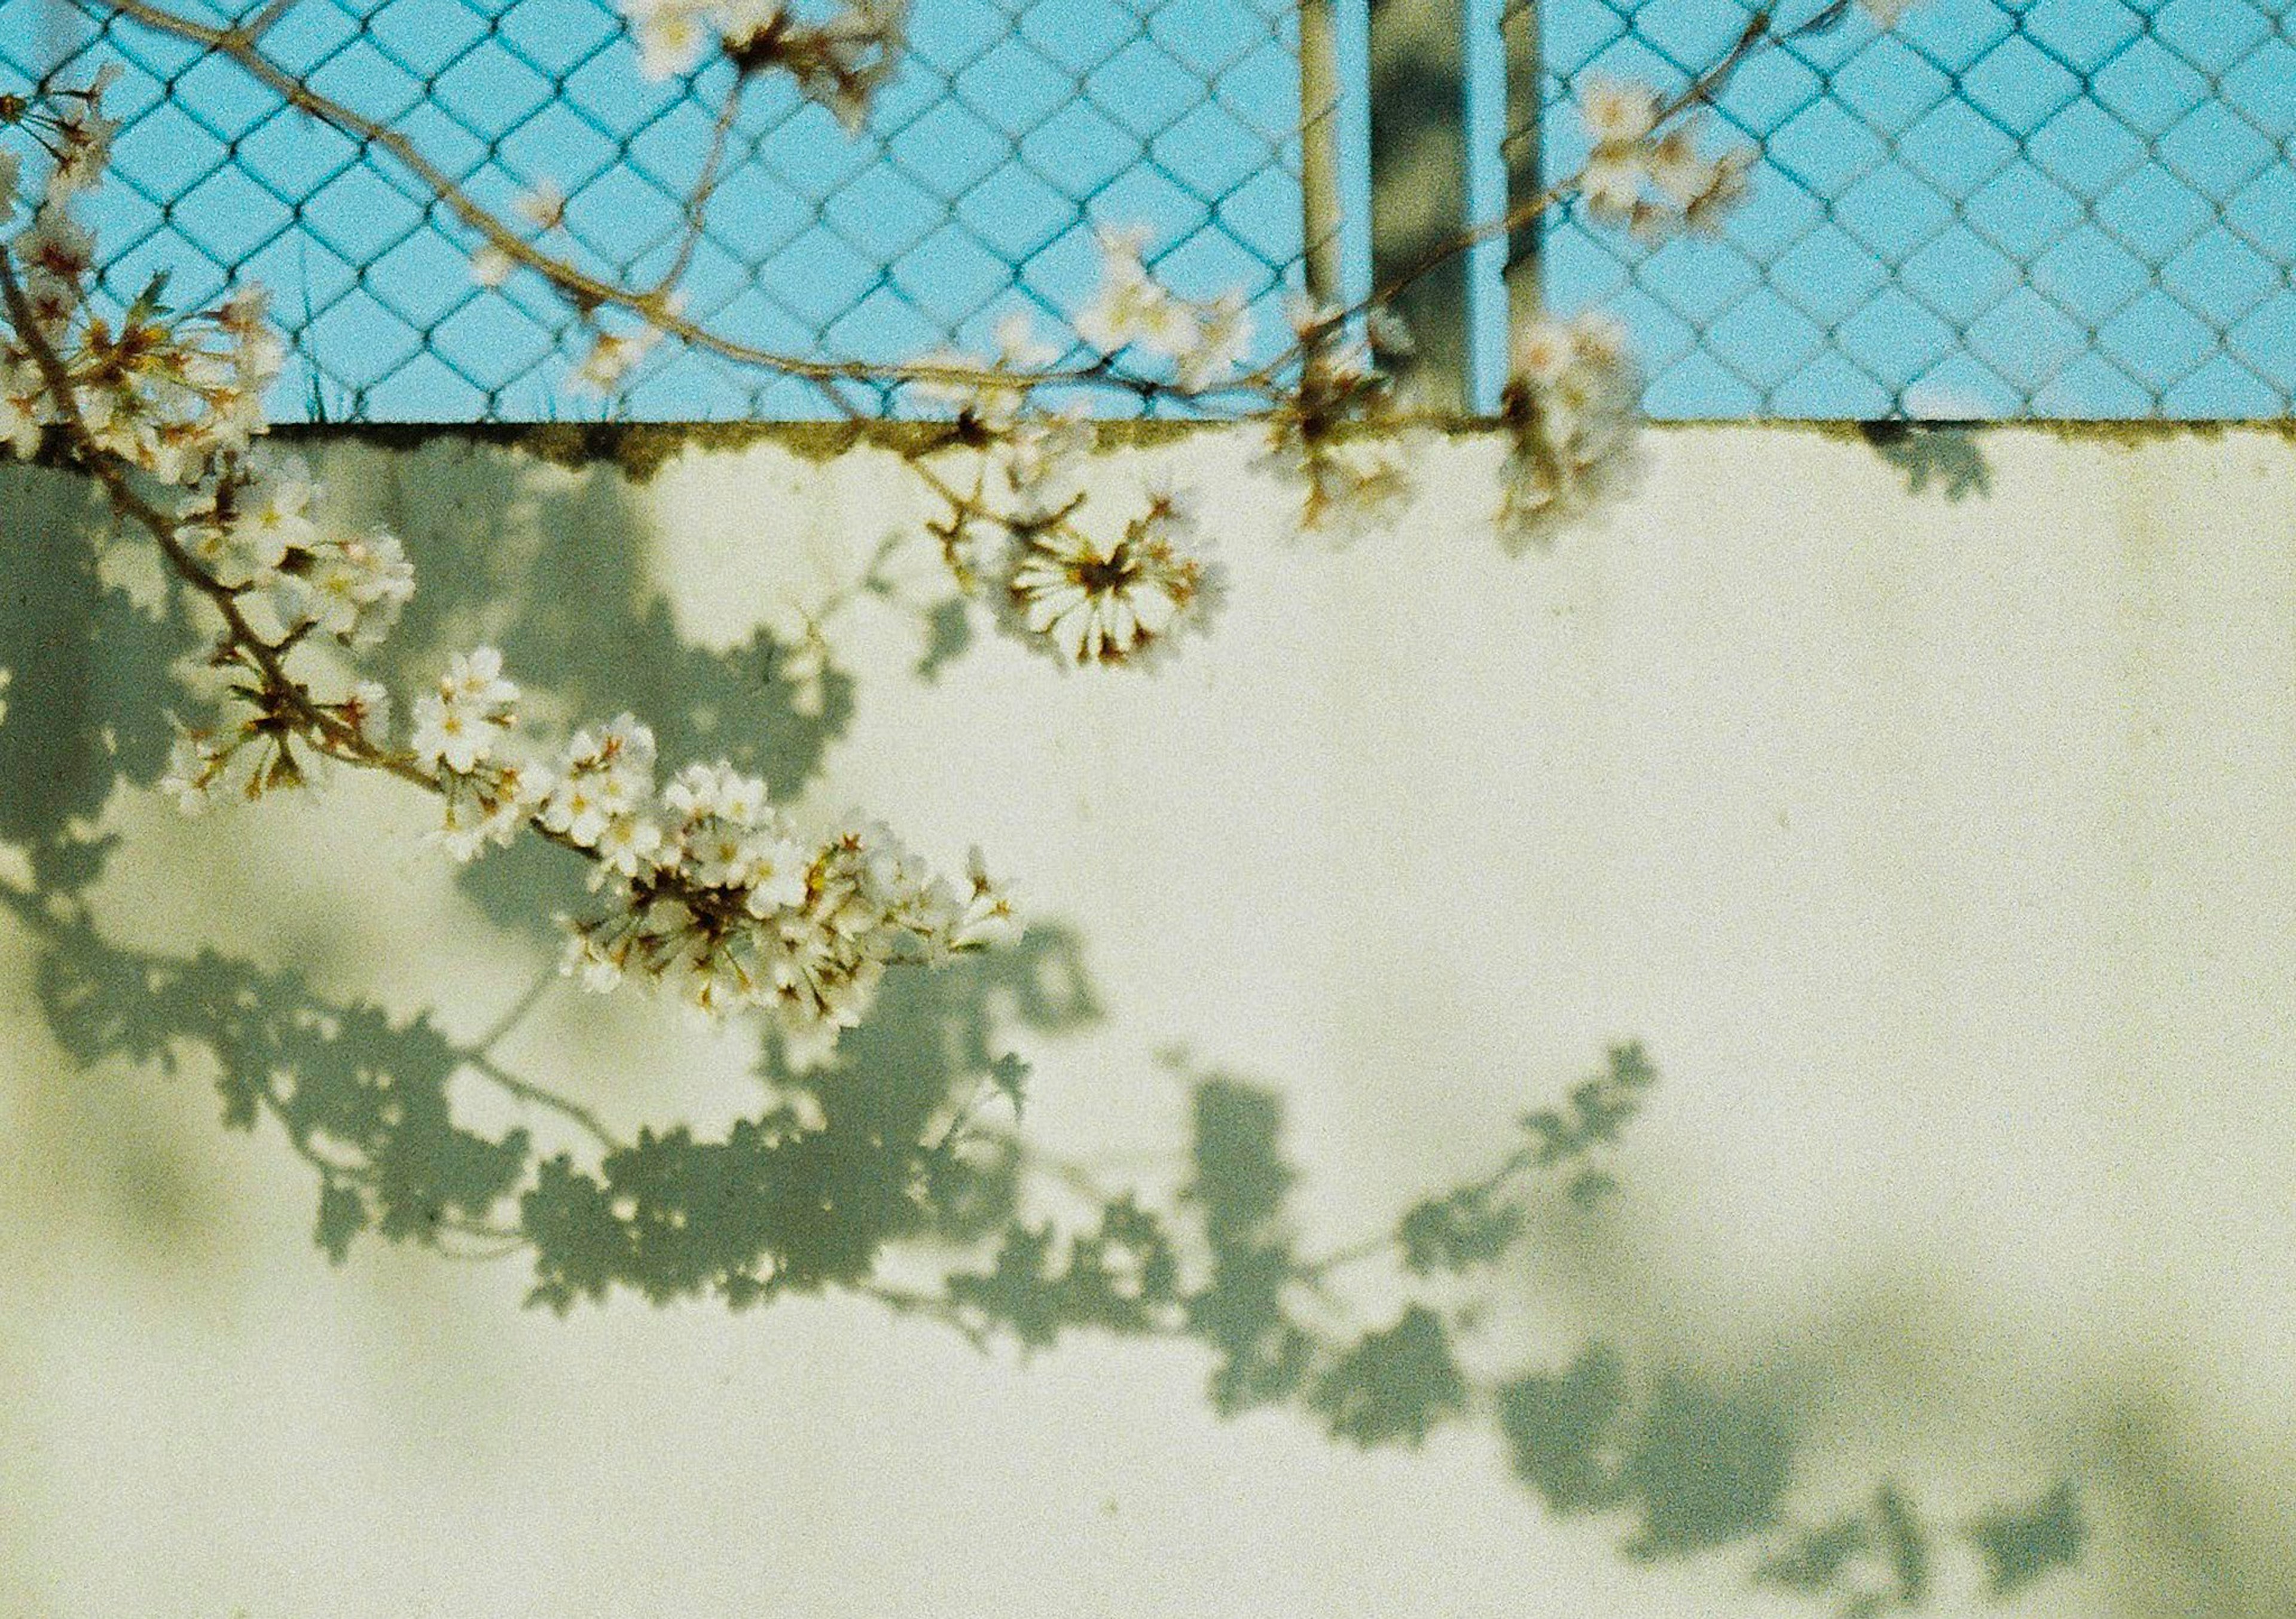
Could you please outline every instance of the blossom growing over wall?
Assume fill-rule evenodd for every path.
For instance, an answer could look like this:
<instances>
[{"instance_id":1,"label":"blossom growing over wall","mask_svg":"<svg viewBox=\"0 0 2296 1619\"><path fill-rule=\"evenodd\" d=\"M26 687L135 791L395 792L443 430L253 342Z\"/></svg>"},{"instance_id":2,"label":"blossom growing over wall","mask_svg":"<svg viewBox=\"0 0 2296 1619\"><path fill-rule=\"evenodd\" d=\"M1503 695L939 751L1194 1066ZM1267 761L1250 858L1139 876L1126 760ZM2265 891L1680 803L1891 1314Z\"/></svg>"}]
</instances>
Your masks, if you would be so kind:
<instances>
[{"instance_id":1,"label":"blossom growing over wall","mask_svg":"<svg viewBox=\"0 0 2296 1619\"><path fill-rule=\"evenodd\" d=\"M1158 490L1114 541L1097 540L1075 523L1050 524L1017 532L1004 566L1001 608L1007 628L1032 645L1070 665L1135 663L1168 647L1177 633L1202 623L1215 580L1208 564L1186 549L1194 534L1194 523L1177 494Z\"/></svg>"},{"instance_id":2,"label":"blossom growing over wall","mask_svg":"<svg viewBox=\"0 0 2296 1619\"><path fill-rule=\"evenodd\" d=\"M1510 380L1503 390L1501 410L1510 435L1503 468L1502 534L1518 544L1548 543L1562 525L1581 516L1623 487L1632 470L1642 382L1616 321L1591 312L1569 322L1533 321L1517 335Z\"/></svg>"},{"instance_id":3,"label":"blossom growing over wall","mask_svg":"<svg viewBox=\"0 0 2296 1619\"><path fill-rule=\"evenodd\" d=\"M261 398L283 361L284 348L265 323L261 291L243 289L210 311L182 316L167 307L162 274L115 317L99 314L87 304L95 240L73 214L78 199L100 178L119 124L102 112L102 99L118 70L109 66L84 90L60 91L37 106L19 97L0 98L0 119L28 130L53 161L30 223L10 245L20 308L54 366L40 364L20 330L0 345L0 436L19 456L32 453L45 425L72 422L99 448L168 482L195 479L216 454L243 449L262 423ZM12 153L0 171L0 219L14 213L20 165Z\"/></svg>"},{"instance_id":4,"label":"blossom growing over wall","mask_svg":"<svg viewBox=\"0 0 2296 1619\"><path fill-rule=\"evenodd\" d=\"M1349 333L1341 312L1300 297L1292 300L1288 311L1301 357L1300 377L1290 408L1277 413L1270 428L1267 454L1256 464L1298 487L1302 494L1301 527L1343 539L1362 534L1392 519L1410 490L1400 452L1391 442L1344 437L1347 424L1385 415L1393 402L1390 380L1374 368L1371 343Z\"/></svg>"}]
</instances>

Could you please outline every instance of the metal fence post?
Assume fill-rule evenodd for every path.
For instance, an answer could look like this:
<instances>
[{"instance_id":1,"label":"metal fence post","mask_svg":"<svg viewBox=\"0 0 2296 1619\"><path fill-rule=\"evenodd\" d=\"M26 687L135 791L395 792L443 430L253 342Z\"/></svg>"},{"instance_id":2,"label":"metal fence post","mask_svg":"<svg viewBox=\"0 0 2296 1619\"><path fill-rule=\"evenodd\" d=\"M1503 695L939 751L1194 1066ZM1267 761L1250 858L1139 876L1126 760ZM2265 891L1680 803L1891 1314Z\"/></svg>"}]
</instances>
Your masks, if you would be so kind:
<instances>
[{"instance_id":1,"label":"metal fence post","mask_svg":"<svg viewBox=\"0 0 2296 1619\"><path fill-rule=\"evenodd\" d=\"M1506 0L1499 20L1505 86L1505 133L1501 149L1506 185L1502 207L1509 211L1534 199L1542 188L1542 78L1538 0ZM1545 313L1540 260L1541 220L1536 219L1508 234L1505 272L1510 337Z\"/></svg>"},{"instance_id":2,"label":"metal fence post","mask_svg":"<svg viewBox=\"0 0 2296 1619\"><path fill-rule=\"evenodd\" d=\"M1299 0L1302 227L1305 289L1317 305L1339 306L1343 300L1344 267L1338 141L1341 95L1331 0Z\"/></svg>"},{"instance_id":3,"label":"metal fence post","mask_svg":"<svg viewBox=\"0 0 2296 1619\"><path fill-rule=\"evenodd\" d=\"M1464 0L1370 0L1369 60L1372 260L1374 287L1414 267L1468 227ZM1465 255L1454 253L1394 300L1415 342L1415 356L1398 365L1404 402L1416 408L1462 413L1470 407L1469 329Z\"/></svg>"}]
</instances>

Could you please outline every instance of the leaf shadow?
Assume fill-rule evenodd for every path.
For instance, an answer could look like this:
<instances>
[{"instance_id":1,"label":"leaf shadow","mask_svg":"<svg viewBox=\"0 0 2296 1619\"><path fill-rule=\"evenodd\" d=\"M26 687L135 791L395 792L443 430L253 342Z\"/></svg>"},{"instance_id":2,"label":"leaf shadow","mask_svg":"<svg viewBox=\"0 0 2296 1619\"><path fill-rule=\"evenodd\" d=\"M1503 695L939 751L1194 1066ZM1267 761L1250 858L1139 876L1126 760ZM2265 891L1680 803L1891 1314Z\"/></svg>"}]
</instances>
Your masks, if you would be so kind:
<instances>
[{"instance_id":1,"label":"leaf shadow","mask_svg":"<svg viewBox=\"0 0 2296 1619\"><path fill-rule=\"evenodd\" d=\"M795 799L814 779L856 712L852 677L832 666L814 683L793 666L793 648L760 626L731 648L704 648L684 634L648 568L653 514L611 463L570 468L458 436L429 436L388 454L340 435L299 443L348 517L398 533L416 570L418 589L392 636L369 660L394 692L418 693L434 681L450 656L482 641L496 645L535 707L573 730L631 712L653 729L665 767L719 757L765 781L776 801ZM585 891L582 866L533 839L522 839L463 869L460 885L494 925L555 944L554 914L580 909Z\"/></svg>"}]
</instances>

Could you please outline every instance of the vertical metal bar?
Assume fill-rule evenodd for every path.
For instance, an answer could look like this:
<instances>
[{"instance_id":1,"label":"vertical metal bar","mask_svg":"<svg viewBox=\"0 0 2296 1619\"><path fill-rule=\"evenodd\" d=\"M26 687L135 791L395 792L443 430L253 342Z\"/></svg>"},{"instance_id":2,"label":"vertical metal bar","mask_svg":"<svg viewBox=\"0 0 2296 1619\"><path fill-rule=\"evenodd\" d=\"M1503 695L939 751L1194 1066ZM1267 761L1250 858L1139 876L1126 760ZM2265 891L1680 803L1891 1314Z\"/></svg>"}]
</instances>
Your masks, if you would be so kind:
<instances>
[{"instance_id":1,"label":"vertical metal bar","mask_svg":"<svg viewBox=\"0 0 2296 1619\"><path fill-rule=\"evenodd\" d=\"M1510 210L1537 197L1544 183L1541 150L1543 85L1538 0L1505 0L1500 23L1505 87L1505 133L1501 149L1505 178L1505 209ZM1510 336L1542 315L1545 304L1540 272L1541 221L1534 220L1509 234L1505 272Z\"/></svg>"},{"instance_id":2,"label":"vertical metal bar","mask_svg":"<svg viewBox=\"0 0 2296 1619\"><path fill-rule=\"evenodd\" d=\"M1331 0L1299 0L1302 219L1306 291L1317 305L1339 306L1345 297L1338 134L1341 95Z\"/></svg>"},{"instance_id":3,"label":"vertical metal bar","mask_svg":"<svg viewBox=\"0 0 2296 1619\"><path fill-rule=\"evenodd\" d=\"M1411 269L1467 228L1466 48L1464 0L1370 0L1369 57L1372 258L1374 286ZM1405 403L1417 409L1461 412L1470 407L1469 328L1465 256L1455 253L1413 283L1395 302L1414 340L1414 356L1395 363Z\"/></svg>"}]
</instances>

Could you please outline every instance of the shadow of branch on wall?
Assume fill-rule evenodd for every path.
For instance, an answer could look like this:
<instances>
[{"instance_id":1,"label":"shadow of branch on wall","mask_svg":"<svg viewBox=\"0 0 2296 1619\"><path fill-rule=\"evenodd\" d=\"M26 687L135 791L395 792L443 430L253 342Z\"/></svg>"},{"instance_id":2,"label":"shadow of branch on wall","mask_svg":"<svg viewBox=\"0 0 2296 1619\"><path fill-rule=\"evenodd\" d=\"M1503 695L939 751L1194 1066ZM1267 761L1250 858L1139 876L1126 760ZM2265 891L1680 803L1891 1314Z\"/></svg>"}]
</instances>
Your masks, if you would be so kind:
<instances>
[{"instance_id":1,"label":"shadow of branch on wall","mask_svg":"<svg viewBox=\"0 0 2296 1619\"><path fill-rule=\"evenodd\" d=\"M1597 1339L1564 1364L1480 1379L1457 1345L1481 1315L1484 1300L1457 1282L1491 1270L1534 1238L1541 1202L1583 1206L1613 1194L1609 1154L1657 1076L1639 1046L1621 1045L1561 1104L1525 1114L1513 1148L1488 1174L1417 1201L1374 1239L1315 1258L1297 1252L1284 1211L1296 1176L1281 1151L1282 1104L1274 1092L1217 1073L1195 1081L1191 1174L1175 1210L1154 1214L1128 1195L1111 1198L1092 1224L1062 1239L1049 1222L1009 1226L988 1269L951 1278L960 1324L1040 1351L1075 1330L1191 1339L1210 1355L1209 1398L1221 1413L1288 1406L1354 1447L1420 1446L1438 1426L1474 1421L1496 1426L1514 1474L1550 1513L1623 1520L1622 1556L1650 1563L1751 1545L1754 1583L1823 1600L1857 1618L1920 1607L1935 1592L1936 1545L1951 1537L1983 1562L1982 1590L2005 1600L2079 1555L2087 1533L2078 1492L2067 1478L1961 1525L1927 1519L1901 1488L1884 1480L1869 1502L1814 1526L1795 1523L1787 1510L1801 1439L1789 1403L1751 1378L1726 1384L1689 1369L1660 1367L1637 1376L1620 1349ZM1387 1266L1406 1282L1406 1299L1374 1321L1335 1331L1333 1278L1365 1263Z\"/></svg>"},{"instance_id":2,"label":"shadow of branch on wall","mask_svg":"<svg viewBox=\"0 0 2296 1619\"><path fill-rule=\"evenodd\" d=\"M683 635L648 569L651 518L609 465L575 471L450 436L390 455L347 445L322 462L358 517L399 534L422 583L396 630L372 660L382 682L397 693L417 693L436 679L450 656L483 640L501 649L507 671L563 714L566 727L597 726L628 710L651 725L665 764L722 758L765 781L775 802L798 798L854 717L854 681L835 666L800 674L793 648L761 627L729 649L701 648ZM521 839L463 868L459 883L495 925L558 943L551 918L584 908L586 871L581 863L534 839Z\"/></svg>"},{"instance_id":3,"label":"shadow of branch on wall","mask_svg":"<svg viewBox=\"0 0 2296 1619\"><path fill-rule=\"evenodd\" d=\"M37 560L0 604L0 664L17 671L0 731L0 838L24 851L29 884L0 887L0 902L37 950L37 1003L58 1044L82 1066L114 1059L211 1078L231 1127L274 1127L313 1170L315 1239L338 1262L365 1236L531 1264L534 1303L562 1312L620 1289L657 1303L708 1294L738 1307L842 1288L992 1345L1046 1350L1075 1331L1176 1341L1205 1356L1210 1402L1223 1414L1285 1407L1346 1445L1416 1447L1444 1425L1487 1424L1527 1492L1553 1514L1618 1519L1626 1558L1652 1562L1749 1547L1753 1580L1863 1615L1916 1606L1937 1589L1938 1545L1948 1535L1982 1562L1987 1589L2005 1598L2080 1554L2087 1522L2070 1481L2040 1480L2030 1500L1942 1527L1893 1483L1815 1525L1788 1513L1802 1437L1789 1407L1760 1386L1666 1365L1638 1369L1600 1336L1562 1361L1485 1377L1459 1351L1476 1280L1534 1239L1546 1204L1584 1207L1616 1195L1612 1153L1656 1077L1639 1047L1622 1046L1562 1101L1529 1111L1491 1173L1420 1199L1359 1246L1318 1256L1297 1248L1277 1094L1230 1075L1195 1076L1186 1183L1164 1208L1040 1157L1001 1123L1024 1099L1027 1076L1004 1032L1073 1030L1099 1015L1073 935L1043 928L1007 952L888 979L874 1013L820 1069L793 1072L767 1046L758 1112L709 1138L676 1124L623 1140L560 1088L506 1071L485 1045L456 1042L432 1021L322 994L299 970L122 944L98 932L84 902L110 851L94 822L119 782L148 787L164 764L169 732L157 693L189 634L176 614L142 614L97 581L84 488L41 478L26 541ZM684 643L631 548L640 519L605 477L532 487L512 458L467 455L395 473L425 492L381 495L430 586L378 672L400 691L418 688L465 635L472 601L506 606L483 634L586 720L631 705L658 728L665 755L723 753L793 795L853 713L850 684L833 678L819 714L804 714L767 637L718 653ZM540 928L579 868L536 846L533 866L490 856L465 880L490 918ZM456 1089L491 1084L530 1108L536 1123L488 1133L457 1117ZM1343 1276L1358 1264L1389 1267L1405 1302L1350 1325ZM904 1289L879 1280L890 1249L938 1255L943 1281ZM1065 1225L1034 1212L1031 1193L1052 1182L1080 1210Z\"/></svg>"},{"instance_id":4,"label":"shadow of branch on wall","mask_svg":"<svg viewBox=\"0 0 2296 1619\"><path fill-rule=\"evenodd\" d=\"M84 1067L111 1060L211 1072L227 1126L275 1125L316 1173L318 1244L339 1261L362 1232L471 1254L526 1248L537 1255L537 1298L568 1303L594 1277L662 1299L707 1288L743 1302L763 1291L861 1280L886 1244L905 1239L962 1239L1010 1209L1012 1169L922 1147L950 1133L971 1098L1016 1083L1000 1029L1071 1027L1097 1015L1074 937L1058 929L1033 930L1016 948L931 972L895 969L874 1014L824 1070L800 1076L768 1057L766 1109L715 1141L680 1128L620 1141L578 1100L503 1068L488 1045L456 1043L426 1014L396 1020L377 1005L327 998L297 968L267 969L211 948L192 956L118 943L96 928L87 901L116 844L97 824L118 788L150 789L164 768L173 738L170 667L200 651L180 601L162 591L139 607L98 576L106 514L91 484L70 475L24 470L13 478L22 525L0 615L0 667L12 671L0 739L0 839L22 854L22 882L0 872L0 904L35 945L35 999L58 1046ZM610 472L566 472L450 439L410 457L324 457L319 469L346 506L402 534L424 588L367 670L398 692L422 690L451 650L482 636L582 724L634 707L655 728L665 757L726 757L787 800L800 793L854 714L852 681L832 666L800 680L764 632L726 651L692 646L646 581L644 515ZM529 838L465 870L465 889L496 924L559 941L552 914L582 906L584 863ZM484 1134L456 1121L455 1087L493 1085L572 1146L554 1153L526 1127ZM577 1231L578 1183L597 1187L609 1210L642 1186L648 1218L611 1234Z\"/></svg>"}]
</instances>

